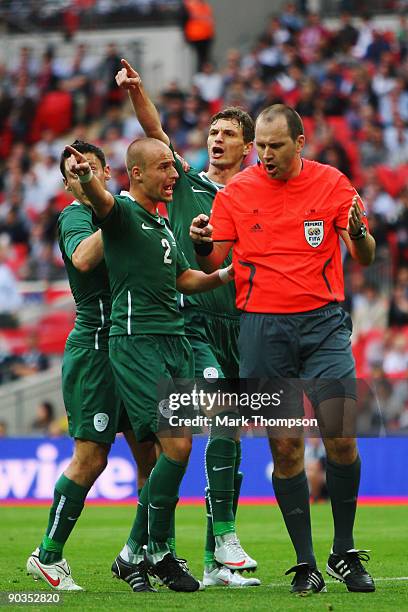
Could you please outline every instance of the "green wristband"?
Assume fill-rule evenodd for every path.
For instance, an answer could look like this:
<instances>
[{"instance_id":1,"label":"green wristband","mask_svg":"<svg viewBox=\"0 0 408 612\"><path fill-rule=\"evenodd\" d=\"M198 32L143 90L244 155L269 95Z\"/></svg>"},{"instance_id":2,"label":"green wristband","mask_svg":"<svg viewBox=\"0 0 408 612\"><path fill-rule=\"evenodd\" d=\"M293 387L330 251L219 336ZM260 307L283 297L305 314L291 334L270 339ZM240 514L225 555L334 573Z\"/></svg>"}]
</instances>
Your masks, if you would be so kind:
<instances>
[{"instance_id":1,"label":"green wristband","mask_svg":"<svg viewBox=\"0 0 408 612\"><path fill-rule=\"evenodd\" d=\"M90 170L87 174L83 175L78 175L78 176L80 183L87 183L91 181L94 175L93 174L92 170Z\"/></svg>"}]
</instances>

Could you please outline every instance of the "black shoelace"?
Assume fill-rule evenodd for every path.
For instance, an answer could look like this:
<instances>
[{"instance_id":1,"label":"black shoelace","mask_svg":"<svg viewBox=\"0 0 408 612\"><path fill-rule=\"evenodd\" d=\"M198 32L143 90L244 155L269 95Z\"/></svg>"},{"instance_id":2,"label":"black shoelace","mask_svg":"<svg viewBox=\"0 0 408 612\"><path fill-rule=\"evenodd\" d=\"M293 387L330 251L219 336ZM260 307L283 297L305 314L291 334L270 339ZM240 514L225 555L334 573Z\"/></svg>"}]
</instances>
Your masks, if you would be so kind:
<instances>
[{"instance_id":1,"label":"black shoelace","mask_svg":"<svg viewBox=\"0 0 408 612\"><path fill-rule=\"evenodd\" d=\"M163 577L159 575L159 577L165 581L169 579L176 579L180 577L185 575L186 571L178 562L175 558L170 555L167 555L168 558L163 559L161 563L163 563L160 573L162 571L167 574Z\"/></svg>"},{"instance_id":2,"label":"black shoelace","mask_svg":"<svg viewBox=\"0 0 408 612\"><path fill-rule=\"evenodd\" d=\"M367 573L363 565L362 566L362 561L366 562L369 561L370 557L367 552L359 551L357 552L351 552L346 555L347 559L347 563L351 571L355 573L362 574Z\"/></svg>"}]
</instances>

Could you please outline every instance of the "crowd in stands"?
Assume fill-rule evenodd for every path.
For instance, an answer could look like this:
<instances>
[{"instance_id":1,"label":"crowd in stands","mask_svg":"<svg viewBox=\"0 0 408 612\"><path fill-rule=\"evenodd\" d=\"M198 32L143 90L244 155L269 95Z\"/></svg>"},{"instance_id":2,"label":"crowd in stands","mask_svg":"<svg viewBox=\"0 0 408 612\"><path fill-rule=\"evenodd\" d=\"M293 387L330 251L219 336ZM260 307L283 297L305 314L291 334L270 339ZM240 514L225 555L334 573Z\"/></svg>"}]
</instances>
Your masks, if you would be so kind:
<instances>
[{"instance_id":1,"label":"crowd in stands","mask_svg":"<svg viewBox=\"0 0 408 612\"><path fill-rule=\"evenodd\" d=\"M64 32L66 40L71 40L79 28L91 29L95 28L150 25L158 23L173 23L179 21L182 0L3 0L0 4L0 19L10 32L49 30L57 29Z\"/></svg>"},{"instance_id":2,"label":"crowd in stands","mask_svg":"<svg viewBox=\"0 0 408 612\"><path fill-rule=\"evenodd\" d=\"M345 173L359 190L368 212L371 228L377 242L377 262L368 270L357 268L346 259L347 306L354 318L354 344L359 376L370 377L378 382L386 404L392 407L398 398L408 407L408 390L405 380L388 388L388 380L405 378L408 371L408 21L404 13L398 16L396 30L382 31L366 14L352 19L348 13L342 13L336 28L329 29L315 13L301 14L294 3L288 3L279 16L272 16L250 49L230 49L219 66L209 60L195 76L188 91L182 90L177 82L167 83L157 101L164 126L177 150L195 168L204 169L207 163L206 136L210 116L225 106L239 105L255 117L262 108L278 101L293 105L304 119L306 138L305 157L334 165ZM17 278L51 280L65 276L55 237L57 213L70 199L63 190L58 165L59 155L66 143L80 138L101 144L112 169L111 192L128 186L123 157L127 144L143 133L126 99L114 83L114 76L120 65L121 50L114 44L108 44L102 58L93 58L85 45L72 43L71 59L60 58L57 49L49 48L38 58L28 47L23 47L19 57L0 67L0 230L2 244L9 243L9 264ZM393 427L408 427L408 408L400 423L390 418ZM255 163L255 152L246 163Z\"/></svg>"}]
</instances>

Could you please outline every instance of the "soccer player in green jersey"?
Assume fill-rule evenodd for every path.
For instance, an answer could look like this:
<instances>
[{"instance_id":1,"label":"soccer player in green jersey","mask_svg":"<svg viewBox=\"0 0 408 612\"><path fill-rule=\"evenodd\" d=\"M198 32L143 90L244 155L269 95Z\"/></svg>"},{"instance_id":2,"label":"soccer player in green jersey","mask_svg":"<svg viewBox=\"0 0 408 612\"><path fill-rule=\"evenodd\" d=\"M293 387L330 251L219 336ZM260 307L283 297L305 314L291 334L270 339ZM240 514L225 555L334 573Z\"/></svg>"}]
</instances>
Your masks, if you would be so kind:
<instances>
[{"instance_id":1,"label":"soccer player in green jersey","mask_svg":"<svg viewBox=\"0 0 408 612\"><path fill-rule=\"evenodd\" d=\"M207 482L206 498L207 512L207 531L204 562L204 584L208 586L257 586L260 581L253 578L247 579L230 570L255 569L257 564L243 549L236 535L235 518L243 475L240 471L241 450L238 435L231 429L213 428L207 445L205 459ZM216 193L240 170L244 159L251 152L254 135L254 126L251 117L239 108L228 108L211 118L208 139L209 167L206 173L191 169L186 174L179 160L174 157L179 178L174 188L173 200L167 208L171 226L192 268L199 269L189 234L191 219L201 213L209 216ZM235 306L235 289L232 283L217 290L193 296L180 295L180 307L185 319L186 334L194 351L196 379L238 378L239 370L238 337L239 333L239 312ZM127 90L137 116L147 136L154 137L169 145L169 138L162 129L159 114L144 89L139 75L126 60L122 60L123 67L116 77L118 86ZM229 255L223 265L229 265L231 260Z\"/></svg>"},{"instance_id":2,"label":"soccer player in green jersey","mask_svg":"<svg viewBox=\"0 0 408 612\"><path fill-rule=\"evenodd\" d=\"M186 592L198 590L201 584L188 572L187 566L172 555L167 543L171 521L178 499L179 487L185 471L191 449L191 432L187 429L179 437L171 437L159 427L157 408L157 386L164 379L180 388L179 378L190 382L184 383L191 390L194 374L193 353L184 333L184 320L177 307L177 290L187 294L215 289L232 279L229 269L220 270L210 275L191 269L165 221L157 212L157 203L172 200L174 184L178 176L170 147L151 137L132 142L127 151L126 164L130 180L129 193L113 197L93 173L87 158L72 147L66 149L72 154L67 163L69 170L77 175L94 211L94 219L102 229L104 253L112 295L112 305L109 353L120 397L123 401L137 439L142 441L154 434L160 443L162 452L142 491L135 521L129 539L115 562L121 574L124 565L133 568L134 580L141 583L144 558L143 546L147 544L146 558L152 572L171 589Z\"/></svg>"},{"instance_id":3,"label":"soccer player in green jersey","mask_svg":"<svg viewBox=\"0 0 408 612\"><path fill-rule=\"evenodd\" d=\"M121 409L119 397L116 391L108 353L108 340L110 324L111 300L108 276L103 259L103 246L101 232L92 221L92 210L76 175L66 169L67 154L61 155L60 167L65 187L75 197L74 201L61 212L58 221L58 234L60 247L77 310L75 324L66 342L62 368L62 384L64 401L68 417L69 431L75 442L73 459L55 485L54 501L50 510L48 528L39 548L27 560L27 570L36 579L40 578L53 588L60 590L82 590L72 579L70 568L63 556L63 548L81 513L88 491L105 468L110 448L117 431L123 431L138 466L138 487L142 488L155 462L154 442L137 443L126 416L120 416ZM104 187L110 176L110 171L102 150L89 143L77 141L73 144L87 159L94 174Z\"/></svg>"}]
</instances>

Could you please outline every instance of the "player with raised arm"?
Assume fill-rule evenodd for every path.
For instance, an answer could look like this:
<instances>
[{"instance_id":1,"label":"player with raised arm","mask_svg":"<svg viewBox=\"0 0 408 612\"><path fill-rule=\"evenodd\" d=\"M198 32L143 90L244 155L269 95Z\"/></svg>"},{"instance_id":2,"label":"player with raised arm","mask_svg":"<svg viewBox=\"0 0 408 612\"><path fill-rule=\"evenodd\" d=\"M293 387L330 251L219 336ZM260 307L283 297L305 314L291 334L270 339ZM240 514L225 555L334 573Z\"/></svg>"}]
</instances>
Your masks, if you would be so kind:
<instances>
[{"instance_id":1,"label":"player with raised arm","mask_svg":"<svg viewBox=\"0 0 408 612\"><path fill-rule=\"evenodd\" d=\"M101 232L92 221L92 211L77 176L66 168L67 156L65 149L61 156L60 167L65 187L74 197L74 201L61 212L58 221L58 239L77 311L75 325L67 340L62 365L62 387L65 406L68 415L69 431L75 442L73 459L55 485L54 501L50 510L48 527L39 548L34 551L27 561L27 571L36 579L41 579L54 589L63 590L83 590L73 581L69 565L63 557L63 548L81 513L88 491L105 468L110 448L117 431L123 431L138 466L138 489L142 488L155 462L154 442L137 443L128 420L121 410L120 400L116 391L108 353L108 340L110 325L111 299L107 270L103 260L103 246ZM102 150L90 143L75 141L74 146L85 156L94 174L104 187L111 175Z\"/></svg>"},{"instance_id":2,"label":"player with raised arm","mask_svg":"<svg viewBox=\"0 0 408 612\"><path fill-rule=\"evenodd\" d=\"M140 495L136 518L129 540L116 560L119 569L130 560L129 572L144 562L144 548L147 544L146 560L152 572L172 590L190 592L198 590L201 585L189 572L186 566L172 555L167 542L171 521L178 499L179 487L187 465L191 448L191 432L187 429L173 438L159 428L157 391L159 383L165 380L180 386L183 379L187 388L191 387L194 375L192 350L185 336L183 319L177 308L176 290L188 294L215 289L232 279L231 269L220 270L210 275L191 269L166 222L157 212L157 203L171 200L175 182L178 176L169 147L154 138L145 138L132 142L127 150L126 164L130 180L129 193L113 197L92 172L87 158L72 147L66 149L72 154L68 161L69 170L78 176L82 187L94 211L94 220L102 229L105 256L112 296L112 321L109 340L109 354L119 394L124 404L137 440L142 441L153 436L160 441L162 452Z\"/></svg>"},{"instance_id":3,"label":"player with raised arm","mask_svg":"<svg viewBox=\"0 0 408 612\"><path fill-rule=\"evenodd\" d=\"M255 578L246 578L230 570L254 570L258 564L242 548L236 534L235 519L243 475L240 471L241 449L239 438L232 428L212 428L206 450L205 459L207 483L206 497L207 513L207 532L204 561L204 584L208 586L231 586L236 587L256 586L261 583ZM208 139L209 167L206 172L184 171L180 162L175 156L175 162L179 177L174 187L173 200L167 209L171 226L191 267L198 269L189 234L191 219L201 213L209 215L217 192L240 170L244 159L251 151L254 132L253 121L247 113L238 108L228 108L213 116L210 123ZM239 332L239 312L235 306L235 290L232 284L207 293L192 296L180 295L179 305L184 317L186 333L194 352L196 379L213 380L217 378L237 378L239 374L238 336ZM145 91L140 76L126 60L122 60L123 68L116 76L118 86L127 90L137 116L147 136L154 137L169 145L169 138L162 128L157 110ZM227 266L232 262L228 254L222 265Z\"/></svg>"}]
</instances>

